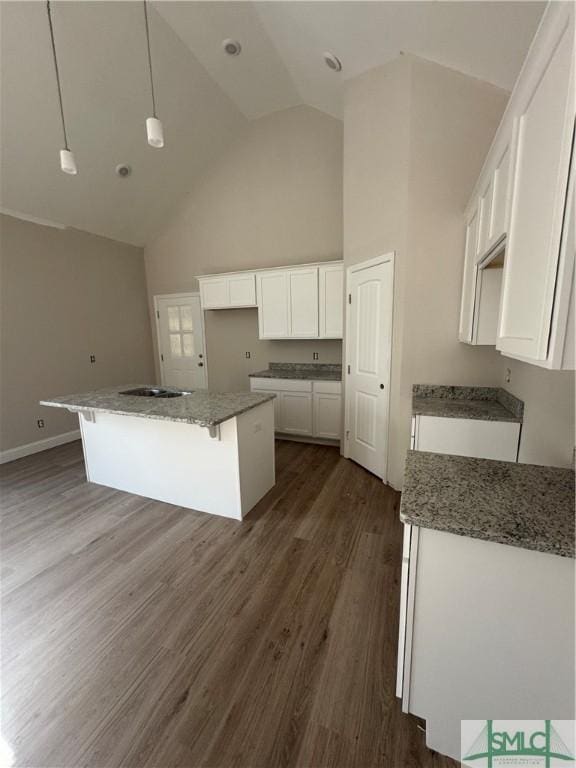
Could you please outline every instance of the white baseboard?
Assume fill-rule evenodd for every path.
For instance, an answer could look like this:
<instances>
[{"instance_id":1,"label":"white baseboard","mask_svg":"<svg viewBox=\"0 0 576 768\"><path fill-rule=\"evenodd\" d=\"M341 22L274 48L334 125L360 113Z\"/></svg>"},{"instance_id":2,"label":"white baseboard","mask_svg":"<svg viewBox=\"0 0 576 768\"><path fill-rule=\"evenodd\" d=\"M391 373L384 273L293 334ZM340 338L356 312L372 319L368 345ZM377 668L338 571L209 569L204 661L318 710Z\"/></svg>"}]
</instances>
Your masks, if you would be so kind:
<instances>
[{"instance_id":1,"label":"white baseboard","mask_svg":"<svg viewBox=\"0 0 576 768\"><path fill-rule=\"evenodd\" d=\"M75 430L65 433L24 445L2 451L0 451L0 464L7 463L32 454L46 450L80 439L81 435L80 430Z\"/></svg>"}]
</instances>

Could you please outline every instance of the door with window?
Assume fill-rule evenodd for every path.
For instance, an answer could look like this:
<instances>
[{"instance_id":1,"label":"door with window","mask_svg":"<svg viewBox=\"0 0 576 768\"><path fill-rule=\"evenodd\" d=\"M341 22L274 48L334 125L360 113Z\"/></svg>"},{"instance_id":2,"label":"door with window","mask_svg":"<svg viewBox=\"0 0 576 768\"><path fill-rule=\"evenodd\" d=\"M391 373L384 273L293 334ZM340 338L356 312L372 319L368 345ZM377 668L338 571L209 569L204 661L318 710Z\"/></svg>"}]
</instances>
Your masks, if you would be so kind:
<instances>
[{"instance_id":1,"label":"door with window","mask_svg":"<svg viewBox=\"0 0 576 768\"><path fill-rule=\"evenodd\" d=\"M203 315L198 294L179 295L156 297L156 310L162 385L194 390L207 388L207 376L204 333Z\"/></svg>"}]
</instances>

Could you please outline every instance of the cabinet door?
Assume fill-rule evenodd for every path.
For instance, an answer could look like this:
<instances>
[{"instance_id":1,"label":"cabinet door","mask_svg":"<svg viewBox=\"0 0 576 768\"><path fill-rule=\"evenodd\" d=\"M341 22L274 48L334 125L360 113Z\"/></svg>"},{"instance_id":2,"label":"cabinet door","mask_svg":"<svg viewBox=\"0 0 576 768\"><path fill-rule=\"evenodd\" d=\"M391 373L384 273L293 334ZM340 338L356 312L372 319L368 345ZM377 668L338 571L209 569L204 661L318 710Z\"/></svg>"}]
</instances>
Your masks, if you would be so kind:
<instances>
[{"instance_id":1,"label":"cabinet door","mask_svg":"<svg viewBox=\"0 0 576 768\"><path fill-rule=\"evenodd\" d=\"M255 274L251 273L247 274L230 276L228 279L229 285L229 303L230 307L247 307L256 306Z\"/></svg>"},{"instance_id":2,"label":"cabinet door","mask_svg":"<svg viewBox=\"0 0 576 768\"><path fill-rule=\"evenodd\" d=\"M343 338L344 273L343 265L319 266L319 334L321 338Z\"/></svg>"},{"instance_id":3,"label":"cabinet door","mask_svg":"<svg viewBox=\"0 0 576 768\"><path fill-rule=\"evenodd\" d=\"M515 119L515 141L510 223L507 245L497 348L504 353L536 361L547 358L566 192L574 114L573 76L574 56L570 13L559 9L559 21L544 49L542 64L524 84Z\"/></svg>"},{"instance_id":4,"label":"cabinet door","mask_svg":"<svg viewBox=\"0 0 576 768\"><path fill-rule=\"evenodd\" d=\"M264 339L287 338L290 334L289 319L290 315L289 311L288 272L284 271L257 272L258 314L259 338Z\"/></svg>"},{"instance_id":5,"label":"cabinet door","mask_svg":"<svg viewBox=\"0 0 576 768\"><path fill-rule=\"evenodd\" d=\"M488 228L487 243L487 249L489 250L506 234L508 227L508 205L509 201L510 161L511 150L509 141L501 150L497 157L496 165L493 174L492 191L492 211L490 223Z\"/></svg>"},{"instance_id":6,"label":"cabinet door","mask_svg":"<svg viewBox=\"0 0 576 768\"><path fill-rule=\"evenodd\" d=\"M289 287L290 329L289 337L294 338L318 338L318 267L293 270L288 271Z\"/></svg>"},{"instance_id":7,"label":"cabinet door","mask_svg":"<svg viewBox=\"0 0 576 768\"><path fill-rule=\"evenodd\" d=\"M494 190L493 183L493 175L490 173L480 194L480 213L478 233L477 256L480 258L487 253L489 240L489 234L492 222L493 208L493 194Z\"/></svg>"},{"instance_id":8,"label":"cabinet door","mask_svg":"<svg viewBox=\"0 0 576 768\"><path fill-rule=\"evenodd\" d=\"M303 392L282 392L280 395L280 424L279 431L287 433L306 435L312 435L313 430L312 407L312 394Z\"/></svg>"},{"instance_id":9,"label":"cabinet door","mask_svg":"<svg viewBox=\"0 0 576 768\"><path fill-rule=\"evenodd\" d=\"M479 215L479 208L477 204L468 218L466 232L461 307L459 331L459 340L471 344L473 340L473 325L477 270L476 260L478 239Z\"/></svg>"},{"instance_id":10,"label":"cabinet door","mask_svg":"<svg viewBox=\"0 0 576 768\"><path fill-rule=\"evenodd\" d=\"M229 307L229 289L228 280L225 276L220 278L215 278L203 279L199 281L200 287L201 304L203 309L212 309L225 308Z\"/></svg>"},{"instance_id":11,"label":"cabinet door","mask_svg":"<svg viewBox=\"0 0 576 768\"><path fill-rule=\"evenodd\" d=\"M339 439L341 435L341 423L342 405L341 396L336 394L314 393L314 436L329 439Z\"/></svg>"}]
</instances>

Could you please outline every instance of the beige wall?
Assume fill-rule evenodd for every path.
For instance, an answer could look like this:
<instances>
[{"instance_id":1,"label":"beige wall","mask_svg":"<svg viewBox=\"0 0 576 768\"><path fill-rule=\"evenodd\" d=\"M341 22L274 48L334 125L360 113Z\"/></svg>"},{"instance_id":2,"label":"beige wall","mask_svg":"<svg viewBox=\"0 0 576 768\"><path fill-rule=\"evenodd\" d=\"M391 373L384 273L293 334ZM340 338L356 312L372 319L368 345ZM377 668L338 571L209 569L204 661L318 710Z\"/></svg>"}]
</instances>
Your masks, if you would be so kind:
<instances>
[{"instance_id":1,"label":"beige wall","mask_svg":"<svg viewBox=\"0 0 576 768\"><path fill-rule=\"evenodd\" d=\"M507 94L492 86L449 69L408 55L349 82L346 94L344 144L344 258L347 265L395 250L394 330L390 419L389 481L394 487L401 488L405 455L409 445L412 383L494 384L499 376L499 356L492 350L468 348L457 341L464 230L461 215L507 101Z\"/></svg>"},{"instance_id":2,"label":"beige wall","mask_svg":"<svg viewBox=\"0 0 576 768\"><path fill-rule=\"evenodd\" d=\"M0 220L0 449L6 450L77 429L78 417L66 411L46 408L37 404L43 398L114 385L150 380L153 374L150 329L147 311L142 249L74 230L59 230L1 215ZM37 429L38 418L45 420L45 429ZM96 355L96 364L90 364L90 354Z\"/></svg>"},{"instance_id":3,"label":"beige wall","mask_svg":"<svg viewBox=\"0 0 576 768\"><path fill-rule=\"evenodd\" d=\"M499 384L525 402L525 408L520 447L519 460L525 463L567 467L572 466L574 448L576 443L575 428L575 373L568 371L551 371L502 356L501 361L501 374ZM506 382L508 370L510 374L510 381Z\"/></svg>"},{"instance_id":4,"label":"beige wall","mask_svg":"<svg viewBox=\"0 0 576 768\"><path fill-rule=\"evenodd\" d=\"M342 258L342 122L309 107L296 107L261 118L194 182L191 192L168 226L145 248L146 268L149 297L158 294L198 290L196 275L231 270L286 265ZM312 362L312 352L319 352L320 362L341 362L341 343L337 341L300 342L262 342L257 339L256 310L207 311L206 326L209 385L213 390L248 389L248 373L266 366L269 361ZM251 360L246 360L245 351L251 351Z\"/></svg>"}]
</instances>

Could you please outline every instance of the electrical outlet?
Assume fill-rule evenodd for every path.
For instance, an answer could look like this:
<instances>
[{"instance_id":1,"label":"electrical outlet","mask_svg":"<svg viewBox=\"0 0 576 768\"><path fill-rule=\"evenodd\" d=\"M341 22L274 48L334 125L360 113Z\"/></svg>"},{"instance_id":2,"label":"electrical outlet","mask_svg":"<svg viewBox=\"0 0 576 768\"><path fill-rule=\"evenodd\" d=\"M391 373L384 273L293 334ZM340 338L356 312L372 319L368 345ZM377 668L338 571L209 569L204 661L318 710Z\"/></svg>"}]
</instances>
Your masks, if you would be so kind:
<instances>
[{"instance_id":1,"label":"electrical outlet","mask_svg":"<svg viewBox=\"0 0 576 768\"><path fill-rule=\"evenodd\" d=\"M39 419L38 418L37 423L38 428L43 428L45 427L45 423L43 419Z\"/></svg>"},{"instance_id":2,"label":"electrical outlet","mask_svg":"<svg viewBox=\"0 0 576 768\"><path fill-rule=\"evenodd\" d=\"M90 357L90 361L91 363L95 363L96 362L96 358L94 354L91 354Z\"/></svg>"},{"instance_id":3,"label":"electrical outlet","mask_svg":"<svg viewBox=\"0 0 576 768\"><path fill-rule=\"evenodd\" d=\"M245 355L246 359L250 359L251 358L251 354L248 350L246 353L245 351Z\"/></svg>"},{"instance_id":4,"label":"electrical outlet","mask_svg":"<svg viewBox=\"0 0 576 768\"><path fill-rule=\"evenodd\" d=\"M505 377L505 381L506 383L510 383L511 379L511 370L510 368L506 368Z\"/></svg>"},{"instance_id":5,"label":"electrical outlet","mask_svg":"<svg viewBox=\"0 0 576 768\"><path fill-rule=\"evenodd\" d=\"M319 353L315 352L313 354L313 358L314 360L318 360L319 358Z\"/></svg>"}]
</instances>

